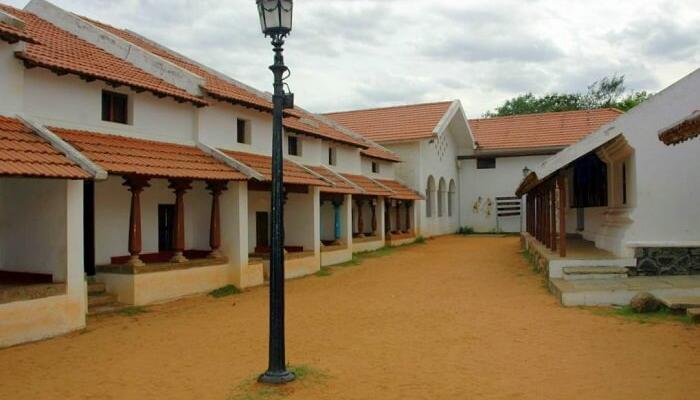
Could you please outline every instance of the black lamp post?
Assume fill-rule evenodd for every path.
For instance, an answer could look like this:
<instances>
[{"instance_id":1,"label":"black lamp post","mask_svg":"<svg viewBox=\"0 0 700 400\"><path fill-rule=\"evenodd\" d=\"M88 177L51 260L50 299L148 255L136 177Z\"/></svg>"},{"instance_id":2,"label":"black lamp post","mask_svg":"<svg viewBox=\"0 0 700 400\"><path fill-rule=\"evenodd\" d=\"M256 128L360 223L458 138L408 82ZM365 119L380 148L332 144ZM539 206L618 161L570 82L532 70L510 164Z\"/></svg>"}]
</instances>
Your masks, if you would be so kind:
<instances>
[{"instance_id":1,"label":"black lamp post","mask_svg":"<svg viewBox=\"0 0 700 400\"><path fill-rule=\"evenodd\" d=\"M291 32L293 0L256 0L263 33L271 38L274 54L274 63L270 67L274 76L273 113L272 165L271 211L271 241L269 294L270 298L269 331L269 362L267 371L258 378L259 382L274 384L286 383L295 379L295 375L286 369L284 315L285 308L284 293L284 254L283 250L284 240L283 211L284 196L283 189L283 166L282 147L283 125L283 109L293 107L293 95L284 93L284 74L289 71L285 65L282 57L284 38Z\"/></svg>"}]
</instances>

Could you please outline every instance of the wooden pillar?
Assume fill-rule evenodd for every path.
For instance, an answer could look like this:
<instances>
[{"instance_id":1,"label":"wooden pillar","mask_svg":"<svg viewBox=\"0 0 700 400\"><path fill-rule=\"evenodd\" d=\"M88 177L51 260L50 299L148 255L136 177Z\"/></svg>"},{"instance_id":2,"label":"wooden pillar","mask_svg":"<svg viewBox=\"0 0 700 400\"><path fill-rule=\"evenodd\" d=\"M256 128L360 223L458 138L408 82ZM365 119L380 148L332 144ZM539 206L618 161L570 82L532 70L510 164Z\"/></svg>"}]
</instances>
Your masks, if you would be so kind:
<instances>
[{"instance_id":1,"label":"wooden pillar","mask_svg":"<svg viewBox=\"0 0 700 400\"><path fill-rule=\"evenodd\" d=\"M184 256L185 244L184 209L184 195L187 190L191 189L191 180L177 179L179 180L171 180L170 183L169 188L173 189L176 196L175 205L175 221L173 247L175 253L171 259L171 262L180 263L188 261Z\"/></svg>"},{"instance_id":2,"label":"wooden pillar","mask_svg":"<svg viewBox=\"0 0 700 400\"><path fill-rule=\"evenodd\" d=\"M550 246L550 242L549 238L550 234L549 230L550 226L549 221L550 215L549 211L550 205L549 193L548 188L548 183L545 183L543 187L543 196L544 200L543 207L543 243L548 249Z\"/></svg>"},{"instance_id":3,"label":"wooden pillar","mask_svg":"<svg viewBox=\"0 0 700 400\"><path fill-rule=\"evenodd\" d=\"M220 215L220 202L219 198L223 191L227 190L227 181L209 181L207 184L207 189L211 194L212 198L212 202L210 220L210 233L209 242L211 250L210 254L207 256L210 258L221 258L222 255L219 249L221 244Z\"/></svg>"},{"instance_id":4,"label":"wooden pillar","mask_svg":"<svg viewBox=\"0 0 700 400\"><path fill-rule=\"evenodd\" d=\"M559 255L562 257L566 257L567 250L566 247L567 246L566 239L566 220L567 200L566 181L564 175L560 174L557 178L557 181L559 189L559 229L560 233L559 238Z\"/></svg>"},{"instance_id":5,"label":"wooden pillar","mask_svg":"<svg viewBox=\"0 0 700 400\"><path fill-rule=\"evenodd\" d=\"M550 230L551 234L550 239L550 246L553 252L557 250L557 213L556 215L557 209L556 180L552 180L549 190L550 195L551 199L550 206Z\"/></svg>"},{"instance_id":6,"label":"wooden pillar","mask_svg":"<svg viewBox=\"0 0 700 400\"><path fill-rule=\"evenodd\" d=\"M372 236L376 236L377 234L377 218L376 213L377 205L377 201L378 200L374 199L370 201L372 214L371 223L372 232Z\"/></svg>"},{"instance_id":7,"label":"wooden pillar","mask_svg":"<svg viewBox=\"0 0 700 400\"><path fill-rule=\"evenodd\" d=\"M385 198L385 235L388 237L392 236L391 235L392 229L390 213L391 209L391 202L394 201L388 198Z\"/></svg>"},{"instance_id":8,"label":"wooden pillar","mask_svg":"<svg viewBox=\"0 0 700 400\"><path fill-rule=\"evenodd\" d=\"M411 215L412 203L414 203L410 200L406 200L404 203L405 207L405 217L406 221L405 225L406 229L406 233L410 233L411 231Z\"/></svg>"},{"instance_id":9,"label":"wooden pillar","mask_svg":"<svg viewBox=\"0 0 700 400\"><path fill-rule=\"evenodd\" d=\"M364 226L362 210L363 205L364 201L359 199L355 201L357 206L358 212L358 221L357 225L358 231L358 237L364 237Z\"/></svg>"},{"instance_id":10,"label":"wooden pillar","mask_svg":"<svg viewBox=\"0 0 700 400\"><path fill-rule=\"evenodd\" d=\"M131 201L129 227L129 234L128 249L131 256L127 264L133 266L141 266L145 265L139 256L142 250L141 216L140 203L140 195L144 188L149 187L148 178L141 176L125 176L123 185L128 187L128 189L131 193Z\"/></svg>"}]
</instances>

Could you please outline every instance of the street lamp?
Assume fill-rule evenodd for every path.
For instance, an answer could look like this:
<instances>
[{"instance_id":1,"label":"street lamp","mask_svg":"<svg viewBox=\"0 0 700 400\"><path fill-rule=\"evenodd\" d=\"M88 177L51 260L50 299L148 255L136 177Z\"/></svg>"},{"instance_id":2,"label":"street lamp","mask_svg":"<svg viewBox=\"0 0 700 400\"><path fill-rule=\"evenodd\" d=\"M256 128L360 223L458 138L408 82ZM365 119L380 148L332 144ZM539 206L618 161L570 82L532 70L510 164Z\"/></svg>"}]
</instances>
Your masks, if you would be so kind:
<instances>
[{"instance_id":1,"label":"street lamp","mask_svg":"<svg viewBox=\"0 0 700 400\"><path fill-rule=\"evenodd\" d=\"M284 64L282 55L284 38L291 32L293 0L256 0L262 31L266 37L270 36L274 54L274 63L269 67L274 74L273 110L272 167L271 192L271 241L269 295L270 302L269 325L269 362L267 371L258 378L259 383L282 384L295 380L295 375L286 369L284 315L285 308L284 293L284 254L283 250L284 240L283 211L284 198L283 187L283 166L282 147L283 125L283 108L293 108L293 95L284 93L284 76L289 70Z\"/></svg>"}]
</instances>

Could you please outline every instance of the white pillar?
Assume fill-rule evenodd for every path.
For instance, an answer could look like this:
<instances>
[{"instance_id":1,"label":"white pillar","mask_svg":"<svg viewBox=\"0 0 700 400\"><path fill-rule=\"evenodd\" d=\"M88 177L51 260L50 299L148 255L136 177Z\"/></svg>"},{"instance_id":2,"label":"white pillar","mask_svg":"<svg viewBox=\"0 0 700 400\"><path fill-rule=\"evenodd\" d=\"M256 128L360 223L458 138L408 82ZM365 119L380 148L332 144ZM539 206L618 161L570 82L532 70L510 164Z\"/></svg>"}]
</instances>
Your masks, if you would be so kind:
<instances>
[{"instance_id":1,"label":"white pillar","mask_svg":"<svg viewBox=\"0 0 700 400\"><path fill-rule=\"evenodd\" d=\"M84 255L83 250L84 242L83 219L83 180L66 180L66 267L65 271L66 293L69 297L74 298L80 307L80 315L79 326L74 328L81 328L85 326L85 315L87 312L87 295L86 284L84 274Z\"/></svg>"},{"instance_id":2,"label":"white pillar","mask_svg":"<svg viewBox=\"0 0 700 400\"><path fill-rule=\"evenodd\" d=\"M377 216L378 219L377 224L381 239L384 243L386 239L385 230L385 205L386 197L377 197L377 205L378 209Z\"/></svg>"},{"instance_id":3,"label":"white pillar","mask_svg":"<svg viewBox=\"0 0 700 400\"><path fill-rule=\"evenodd\" d=\"M248 195L247 182L230 182L227 190L221 195L220 202L221 244L220 252L229 259L229 264L232 268L231 282L235 285L240 288L262 283L262 273L261 271L258 283L256 278L249 282L244 271L248 265Z\"/></svg>"}]
</instances>

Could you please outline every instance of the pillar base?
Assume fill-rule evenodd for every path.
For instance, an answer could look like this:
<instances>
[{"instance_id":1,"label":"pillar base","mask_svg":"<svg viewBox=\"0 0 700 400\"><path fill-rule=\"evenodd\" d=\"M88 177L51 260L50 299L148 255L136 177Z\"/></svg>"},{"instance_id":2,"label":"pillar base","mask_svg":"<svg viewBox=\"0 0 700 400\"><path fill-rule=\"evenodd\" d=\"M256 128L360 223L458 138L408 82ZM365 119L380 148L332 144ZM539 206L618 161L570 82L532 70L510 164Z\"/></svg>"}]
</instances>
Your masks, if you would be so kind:
<instances>
[{"instance_id":1,"label":"pillar base","mask_svg":"<svg viewBox=\"0 0 700 400\"><path fill-rule=\"evenodd\" d=\"M218 259L223 258L223 254L217 249L213 250L207 255L207 258L212 259Z\"/></svg>"},{"instance_id":2,"label":"pillar base","mask_svg":"<svg viewBox=\"0 0 700 400\"><path fill-rule=\"evenodd\" d=\"M138 255L132 255L126 264L130 266L136 267L140 267L145 266L145 263L140 259Z\"/></svg>"},{"instance_id":3,"label":"pillar base","mask_svg":"<svg viewBox=\"0 0 700 400\"><path fill-rule=\"evenodd\" d=\"M296 379L295 374L291 372L286 370L280 371L267 371L258 377L258 382L268 384L285 384L290 382Z\"/></svg>"},{"instance_id":4,"label":"pillar base","mask_svg":"<svg viewBox=\"0 0 700 400\"><path fill-rule=\"evenodd\" d=\"M171 258L170 262L177 263L183 263L188 261L189 260L185 257L184 256L182 252L176 252L174 256Z\"/></svg>"},{"instance_id":5,"label":"pillar base","mask_svg":"<svg viewBox=\"0 0 700 400\"><path fill-rule=\"evenodd\" d=\"M365 234L364 233L361 233L357 234L357 237L360 238L364 238L365 236Z\"/></svg>"}]
</instances>

